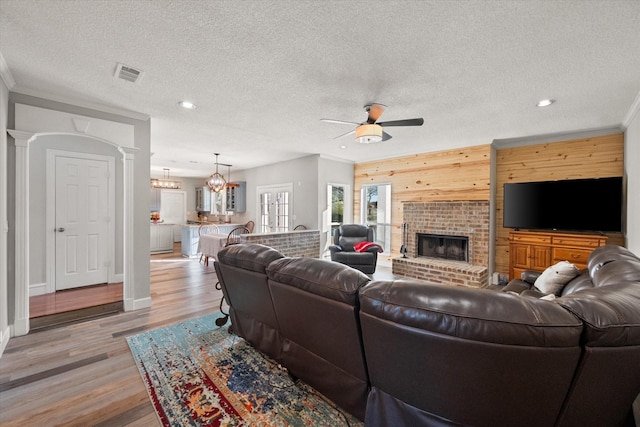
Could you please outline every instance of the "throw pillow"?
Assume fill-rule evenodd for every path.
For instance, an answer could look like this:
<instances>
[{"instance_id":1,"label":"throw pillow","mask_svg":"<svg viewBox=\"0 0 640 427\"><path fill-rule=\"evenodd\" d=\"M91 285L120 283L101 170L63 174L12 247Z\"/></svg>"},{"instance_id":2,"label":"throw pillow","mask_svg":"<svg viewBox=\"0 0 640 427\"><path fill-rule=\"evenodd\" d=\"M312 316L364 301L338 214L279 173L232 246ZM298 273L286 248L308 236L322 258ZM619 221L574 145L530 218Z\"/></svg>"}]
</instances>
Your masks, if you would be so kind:
<instances>
[{"instance_id":1,"label":"throw pillow","mask_svg":"<svg viewBox=\"0 0 640 427\"><path fill-rule=\"evenodd\" d=\"M353 249L357 252L365 252L369 249L371 248L375 248L378 252L383 252L383 248L378 244L373 242L367 242L360 242L355 244Z\"/></svg>"},{"instance_id":2,"label":"throw pillow","mask_svg":"<svg viewBox=\"0 0 640 427\"><path fill-rule=\"evenodd\" d=\"M553 294L559 296L565 285L579 274L579 270L574 265L567 261L561 261L554 265L547 268L534 283L534 286L544 294Z\"/></svg>"}]
</instances>

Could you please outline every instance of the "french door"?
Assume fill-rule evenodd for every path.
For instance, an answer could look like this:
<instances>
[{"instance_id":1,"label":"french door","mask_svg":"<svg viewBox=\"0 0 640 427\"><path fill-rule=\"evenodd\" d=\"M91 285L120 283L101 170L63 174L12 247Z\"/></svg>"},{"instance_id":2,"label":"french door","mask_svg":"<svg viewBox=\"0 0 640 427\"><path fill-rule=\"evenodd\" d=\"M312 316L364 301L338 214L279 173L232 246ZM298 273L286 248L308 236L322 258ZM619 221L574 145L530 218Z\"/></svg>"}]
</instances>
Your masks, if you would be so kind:
<instances>
[{"instance_id":1,"label":"french door","mask_svg":"<svg viewBox=\"0 0 640 427\"><path fill-rule=\"evenodd\" d=\"M374 230L374 241L382 246L386 255L390 254L391 246L391 184L380 184L378 185L366 185L362 187L361 192L361 214L360 212L361 223L367 225Z\"/></svg>"},{"instance_id":2,"label":"french door","mask_svg":"<svg viewBox=\"0 0 640 427\"><path fill-rule=\"evenodd\" d=\"M329 255L328 246L333 244L333 237L337 228L344 223L351 223L353 218L352 211L352 205L351 186L346 184L329 183L327 186L327 205L323 215L323 225L324 245L323 256L328 257Z\"/></svg>"},{"instance_id":3,"label":"french door","mask_svg":"<svg viewBox=\"0 0 640 427\"><path fill-rule=\"evenodd\" d=\"M261 186L257 187L258 204L260 215L258 222L258 232L262 233L277 232L285 232L290 230L291 226L293 203L293 186L290 182L289 184L284 184L272 186Z\"/></svg>"}]
</instances>

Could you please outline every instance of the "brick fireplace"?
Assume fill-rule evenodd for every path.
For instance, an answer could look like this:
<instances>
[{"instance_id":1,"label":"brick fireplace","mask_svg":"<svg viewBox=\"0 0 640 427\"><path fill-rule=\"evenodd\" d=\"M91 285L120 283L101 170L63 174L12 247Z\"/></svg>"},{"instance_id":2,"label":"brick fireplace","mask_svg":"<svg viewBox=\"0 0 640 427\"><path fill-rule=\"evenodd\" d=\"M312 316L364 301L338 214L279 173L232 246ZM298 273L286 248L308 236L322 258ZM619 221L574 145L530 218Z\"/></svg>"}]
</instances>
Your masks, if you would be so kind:
<instances>
[{"instance_id":1,"label":"brick fireplace","mask_svg":"<svg viewBox=\"0 0 640 427\"><path fill-rule=\"evenodd\" d=\"M473 287L484 287L488 285L489 217L489 201L445 201L441 202L403 202L403 220L407 225L407 239L406 246L408 258L396 258L392 260L392 272L397 275L422 279L437 283ZM447 252L445 239L456 241L452 245L460 245L459 241L464 239L465 261L459 258L451 259L432 253L423 254L418 242L420 236L435 236L436 240L428 245L436 252Z\"/></svg>"}]
</instances>

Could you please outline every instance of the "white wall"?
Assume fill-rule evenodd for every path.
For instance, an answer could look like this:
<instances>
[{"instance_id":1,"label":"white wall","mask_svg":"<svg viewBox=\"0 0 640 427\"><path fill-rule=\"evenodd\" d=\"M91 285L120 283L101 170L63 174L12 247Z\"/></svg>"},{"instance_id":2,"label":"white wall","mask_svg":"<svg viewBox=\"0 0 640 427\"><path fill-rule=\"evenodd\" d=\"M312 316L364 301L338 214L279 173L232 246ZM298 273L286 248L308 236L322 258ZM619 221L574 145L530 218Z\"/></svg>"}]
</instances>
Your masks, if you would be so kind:
<instances>
[{"instance_id":1,"label":"white wall","mask_svg":"<svg viewBox=\"0 0 640 427\"><path fill-rule=\"evenodd\" d=\"M629 119L628 126L625 132L625 151L624 155L625 163L625 172L627 191L626 230L626 247L636 254L640 256L640 156L640 106L639 108L640 92L634 105L636 109L631 111L632 117Z\"/></svg>"},{"instance_id":2,"label":"white wall","mask_svg":"<svg viewBox=\"0 0 640 427\"><path fill-rule=\"evenodd\" d=\"M241 223L250 220L258 221L258 215L256 187L292 183L293 187L293 225L304 225L309 229L322 229L322 213L326 206L327 195L326 188L328 183L339 183L353 185L354 163L324 158L318 155L311 155L305 157L252 169L232 171L232 181L246 181L247 188L246 213L233 215L232 221ZM325 247L324 237L322 235L321 248Z\"/></svg>"},{"instance_id":3,"label":"white wall","mask_svg":"<svg viewBox=\"0 0 640 427\"><path fill-rule=\"evenodd\" d=\"M316 213L318 186L317 172L318 168L318 155L312 155L289 161L282 162L257 168L237 171L232 171L232 182L246 181L246 212L233 215L231 221L240 223L252 220L257 223L258 212L256 200L256 187L292 183L293 187L293 205L294 225L303 224L310 229L318 228Z\"/></svg>"}]
</instances>

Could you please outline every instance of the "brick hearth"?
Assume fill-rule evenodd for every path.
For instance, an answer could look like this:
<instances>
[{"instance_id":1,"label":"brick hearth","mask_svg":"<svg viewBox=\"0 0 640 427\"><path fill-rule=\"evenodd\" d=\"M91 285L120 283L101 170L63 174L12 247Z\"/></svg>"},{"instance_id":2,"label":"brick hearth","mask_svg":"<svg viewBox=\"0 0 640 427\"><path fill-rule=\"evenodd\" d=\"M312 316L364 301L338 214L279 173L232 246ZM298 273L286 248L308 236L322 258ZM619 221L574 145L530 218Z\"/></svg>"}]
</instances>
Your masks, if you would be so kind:
<instances>
[{"instance_id":1,"label":"brick hearth","mask_svg":"<svg viewBox=\"0 0 640 427\"><path fill-rule=\"evenodd\" d=\"M450 201L448 202L404 202L403 207L403 219L407 226L407 258L396 258L392 260L392 271L394 275L418 278L433 282L459 286L476 287L486 287L488 283L489 214L489 201ZM445 235L467 236L469 240L469 262L453 261L422 257L417 256L417 233Z\"/></svg>"}]
</instances>

